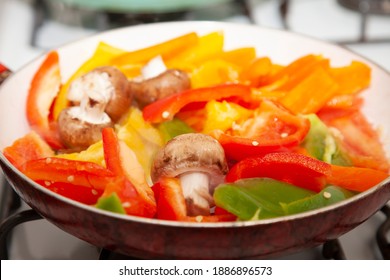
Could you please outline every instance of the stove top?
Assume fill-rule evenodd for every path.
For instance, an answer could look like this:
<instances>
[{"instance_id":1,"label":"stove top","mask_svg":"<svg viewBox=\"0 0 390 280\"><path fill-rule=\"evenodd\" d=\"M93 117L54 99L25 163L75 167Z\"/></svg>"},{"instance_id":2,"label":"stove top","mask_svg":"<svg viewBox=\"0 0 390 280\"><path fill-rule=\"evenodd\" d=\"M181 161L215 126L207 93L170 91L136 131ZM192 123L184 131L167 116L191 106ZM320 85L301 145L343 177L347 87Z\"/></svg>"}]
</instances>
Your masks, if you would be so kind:
<instances>
[{"instance_id":1,"label":"stove top","mask_svg":"<svg viewBox=\"0 0 390 280\"><path fill-rule=\"evenodd\" d=\"M390 71L390 16L385 13L372 13L366 9L355 11L340 4L339 2L369 2L362 0L357 1L325 0L262 0L232 1L212 7L201 9L159 14L145 13L141 14L81 11L75 7L51 7L48 3L55 1L39 0L0 0L0 62L14 70L18 69L28 62L47 50L101 31L125 25L132 25L150 22L178 20L215 20L235 22L288 30L343 45L368 58ZM13 195L9 187L2 187L0 191L1 207L5 207L0 214L1 222L12 213L18 213L10 221L6 228L1 229L2 239L6 235L8 245L0 245L2 257L6 255L11 259L120 259L129 258L97 248L62 231L43 219ZM364 223L339 239L318 247L282 257L284 259L389 259L389 208L385 207L382 212L377 213ZM7 236L7 229L12 229L12 233ZM385 3L389 0L376 0Z\"/></svg>"}]
</instances>

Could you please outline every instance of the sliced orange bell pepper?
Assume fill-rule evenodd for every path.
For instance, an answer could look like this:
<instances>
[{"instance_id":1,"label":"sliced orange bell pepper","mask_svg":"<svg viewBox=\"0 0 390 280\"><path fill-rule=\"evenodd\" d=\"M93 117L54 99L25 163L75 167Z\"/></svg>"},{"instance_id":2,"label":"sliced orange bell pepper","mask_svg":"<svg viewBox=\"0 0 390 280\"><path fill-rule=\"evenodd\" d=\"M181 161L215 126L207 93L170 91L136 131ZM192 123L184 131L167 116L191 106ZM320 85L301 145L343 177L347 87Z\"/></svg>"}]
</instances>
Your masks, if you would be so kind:
<instances>
[{"instance_id":1,"label":"sliced orange bell pepper","mask_svg":"<svg viewBox=\"0 0 390 280\"><path fill-rule=\"evenodd\" d=\"M272 74L273 67L270 58L266 57L261 57L252 62L252 63L245 68L243 70L240 75L240 80L245 83L248 82L253 86L258 87L261 83L262 85L262 80L268 78L270 74Z\"/></svg>"},{"instance_id":2,"label":"sliced orange bell pepper","mask_svg":"<svg viewBox=\"0 0 390 280\"><path fill-rule=\"evenodd\" d=\"M327 182L334 185L353 191L362 192L378 184L383 181L390 176L388 173L368 168L351 167L341 166L332 165L330 174L328 175Z\"/></svg>"},{"instance_id":3,"label":"sliced orange bell pepper","mask_svg":"<svg viewBox=\"0 0 390 280\"><path fill-rule=\"evenodd\" d=\"M318 112L329 100L337 94L338 85L332 78L324 68L319 67L296 86L283 97L280 101L284 106L290 110L295 113L307 114L314 113Z\"/></svg>"},{"instance_id":4,"label":"sliced orange bell pepper","mask_svg":"<svg viewBox=\"0 0 390 280\"><path fill-rule=\"evenodd\" d=\"M86 73L98 67L103 66L111 65L111 59L125 52L124 50L114 47L104 42L100 42L95 51L93 55L78 68L78 69L63 86L60 91L55 101L53 109L53 116L55 121L62 110L68 106L69 102L67 98L67 93L71 83L77 78Z\"/></svg>"},{"instance_id":5,"label":"sliced orange bell pepper","mask_svg":"<svg viewBox=\"0 0 390 280\"><path fill-rule=\"evenodd\" d=\"M141 63L145 63L155 57L161 55L164 60L166 60L176 55L186 49L190 46L196 45L199 39L197 33L192 32L174 38L163 42L158 44L134 51L124 53L119 55L112 59L112 63L119 66L121 65Z\"/></svg>"},{"instance_id":6,"label":"sliced orange bell pepper","mask_svg":"<svg viewBox=\"0 0 390 280\"><path fill-rule=\"evenodd\" d=\"M172 59L167 60L166 63L168 68L176 68L180 69L189 70L187 66L199 66L207 60L213 58L219 57L223 52L224 36L222 32L213 32L199 37L198 42L185 50L172 56Z\"/></svg>"},{"instance_id":7,"label":"sliced orange bell pepper","mask_svg":"<svg viewBox=\"0 0 390 280\"><path fill-rule=\"evenodd\" d=\"M16 167L19 168L26 162L31 160L35 160L41 158L54 156L54 152L51 148L36 132L33 131L18 139L10 146L6 147L3 151L4 156Z\"/></svg>"},{"instance_id":8,"label":"sliced orange bell pepper","mask_svg":"<svg viewBox=\"0 0 390 280\"><path fill-rule=\"evenodd\" d=\"M256 59L256 49L253 47L242 47L244 48L239 48L228 51L224 51L220 56L219 58L229 63L231 63L243 68L247 66L251 63Z\"/></svg>"},{"instance_id":9,"label":"sliced orange bell pepper","mask_svg":"<svg viewBox=\"0 0 390 280\"><path fill-rule=\"evenodd\" d=\"M371 79L371 71L370 67L363 63L358 61L352 61L350 65L343 67L335 68L331 68L330 71L331 76L335 79L339 86L338 90L338 94L354 94L365 88L369 86Z\"/></svg>"}]
</instances>

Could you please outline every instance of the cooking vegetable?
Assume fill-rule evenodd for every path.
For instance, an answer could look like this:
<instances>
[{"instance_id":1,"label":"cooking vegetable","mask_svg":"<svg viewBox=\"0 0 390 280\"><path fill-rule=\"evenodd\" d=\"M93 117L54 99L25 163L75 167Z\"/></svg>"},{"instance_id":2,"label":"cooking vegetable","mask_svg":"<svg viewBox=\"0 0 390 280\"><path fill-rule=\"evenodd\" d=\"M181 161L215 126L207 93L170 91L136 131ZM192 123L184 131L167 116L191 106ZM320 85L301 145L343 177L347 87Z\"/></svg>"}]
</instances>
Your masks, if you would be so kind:
<instances>
[{"instance_id":1,"label":"cooking vegetable","mask_svg":"<svg viewBox=\"0 0 390 280\"><path fill-rule=\"evenodd\" d=\"M309 130L310 125L308 120L302 117L294 115L271 101L263 101L255 111L254 116L232 127L232 130L225 133L221 131L216 131L212 134L222 145L226 153L227 157L236 160L240 160L251 156L260 155L265 153L285 150L298 145L304 138Z\"/></svg>"},{"instance_id":2,"label":"cooking vegetable","mask_svg":"<svg viewBox=\"0 0 390 280\"><path fill-rule=\"evenodd\" d=\"M177 136L171 140L159 151L154 160L151 174L153 182L157 182L162 178L166 177L175 178L180 178L180 184L183 190L189 216L204 215L210 215L210 206L213 206L212 193L215 187L223 181L228 168L223 149L216 140L209 136L197 133L190 133Z\"/></svg>"},{"instance_id":3,"label":"cooking vegetable","mask_svg":"<svg viewBox=\"0 0 390 280\"><path fill-rule=\"evenodd\" d=\"M35 132L31 130L31 132L13 142L11 146L6 147L3 151L4 156L16 167L19 169L22 167L25 162L42 158L54 156L54 152L48 144Z\"/></svg>"},{"instance_id":4,"label":"cooking vegetable","mask_svg":"<svg viewBox=\"0 0 390 280\"><path fill-rule=\"evenodd\" d=\"M105 96L104 112L116 123L128 110L132 101L132 95L129 89L129 84L124 74L116 68L111 66L105 66L103 67L99 67L74 80L70 85L67 97L71 101L73 105L80 105L86 94L90 98L100 96Z\"/></svg>"},{"instance_id":5,"label":"cooking vegetable","mask_svg":"<svg viewBox=\"0 0 390 280\"><path fill-rule=\"evenodd\" d=\"M69 101L67 97L69 88L72 82L76 79L92 70L102 66L112 65L111 60L114 57L124 53L124 50L119 49L112 46L103 42L100 42L97 47L95 51L90 58L81 65L62 87L53 105L53 116L54 120L57 120L59 115L63 109L69 106Z\"/></svg>"},{"instance_id":6,"label":"cooking vegetable","mask_svg":"<svg viewBox=\"0 0 390 280\"><path fill-rule=\"evenodd\" d=\"M223 85L205 88L193 89L169 96L147 106L143 110L143 116L146 121L153 123L159 123L167 120L171 120L183 107L194 102L201 102L213 100L219 100L232 97L236 97L242 100L247 100L250 98L251 92L249 87L243 85L233 84Z\"/></svg>"},{"instance_id":7,"label":"cooking vegetable","mask_svg":"<svg viewBox=\"0 0 390 280\"><path fill-rule=\"evenodd\" d=\"M340 144L338 140L334 137L329 129L315 114L305 116L310 120L310 129L303 142L302 143L302 147L304 147L309 154L315 158L331 164L347 166L352 165L350 160L345 152L341 150Z\"/></svg>"},{"instance_id":8,"label":"cooking vegetable","mask_svg":"<svg viewBox=\"0 0 390 280\"><path fill-rule=\"evenodd\" d=\"M334 186L328 186L318 193L314 195L298 200L288 203L280 203L286 215L299 213L308 211L316 209L334 204L334 203L342 201L354 195L350 192L342 188Z\"/></svg>"},{"instance_id":9,"label":"cooking vegetable","mask_svg":"<svg viewBox=\"0 0 390 280\"><path fill-rule=\"evenodd\" d=\"M187 133L192 133L195 131L184 122L177 118L172 119L172 120L160 123L158 126L158 128L163 138L164 142L165 143L166 143L173 138L179 135Z\"/></svg>"},{"instance_id":10,"label":"cooking vegetable","mask_svg":"<svg viewBox=\"0 0 390 280\"><path fill-rule=\"evenodd\" d=\"M233 183L219 185L215 190L214 194L214 198L216 205L235 215L242 220L255 220L283 216L285 213L281 203L285 203L285 204L314 195L314 192L283 182L268 178L255 178L253 179L247 179L239 180Z\"/></svg>"},{"instance_id":11,"label":"cooking vegetable","mask_svg":"<svg viewBox=\"0 0 390 280\"><path fill-rule=\"evenodd\" d=\"M147 183L144 171L142 167L139 163L134 153L123 141L118 140L117 136L112 128L104 128L102 132L103 140L104 156L108 170L112 171L114 174L123 179L118 183L114 182L106 188L103 197L108 196L115 192L118 195L127 214L129 214L146 217L154 217L156 210L156 204L153 192Z\"/></svg>"},{"instance_id":12,"label":"cooking vegetable","mask_svg":"<svg viewBox=\"0 0 390 280\"><path fill-rule=\"evenodd\" d=\"M32 79L27 97L26 106L26 112L27 120L32 129L42 136L49 145L56 149L63 148L57 131L56 122L53 122L51 118L51 107L60 89L61 83L61 77L59 63L59 57L57 51L53 51L48 53L45 59Z\"/></svg>"},{"instance_id":13,"label":"cooking vegetable","mask_svg":"<svg viewBox=\"0 0 390 280\"><path fill-rule=\"evenodd\" d=\"M237 163L231 168L226 177L226 182L234 182L240 179L259 177L267 177L282 181L316 192L321 191L327 182L327 178L331 172L331 166L328 164L319 160L296 153L286 152L281 152L279 153L270 153L260 156L247 158Z\"/></svg>"},{"instance_id":14,"label":"cooking vegetable","mask_svg":"<svg viewBox=\"0 0 390 280\"><path fill-rule=\"evenodd\" d=\"M170 69L155 77L138 82L135 80L129 83L130 87L130 91L135 95L135 98L141 107L145 106L163 98L187 90L191 87L190 80L186 72L179 70Z\"/></svg>"},{"instance_id":15,"label":"cooking vegetable","mask_svg":"<svg viewBox=\"0 0 390 280\"><path fill-rule=\"evenodd\" d=\"M235 221L237 216L227 212L203 215L192 216L188 216L187 210L187 206L185 200L182 188L180 184L180 180L176 178L166 178L162 178L162 179L152 187L155 193L157 202L157 218L159 219L179 221L196 222L212 222Z\"/></svg>"},{"instance_id":16,"label":"cooking vegetable","mask_svg":"<svg viewBox=\"0 0 390 280\"><path fill-rule=\"evenodd\" d=\"M121 203L120 199L116 193L112 193L111 195L104 197L100 197L97 202L96 204L96 208L97 208L113 212L117 213L124 214L126 213Z\"/></svg>"}]
</instances>

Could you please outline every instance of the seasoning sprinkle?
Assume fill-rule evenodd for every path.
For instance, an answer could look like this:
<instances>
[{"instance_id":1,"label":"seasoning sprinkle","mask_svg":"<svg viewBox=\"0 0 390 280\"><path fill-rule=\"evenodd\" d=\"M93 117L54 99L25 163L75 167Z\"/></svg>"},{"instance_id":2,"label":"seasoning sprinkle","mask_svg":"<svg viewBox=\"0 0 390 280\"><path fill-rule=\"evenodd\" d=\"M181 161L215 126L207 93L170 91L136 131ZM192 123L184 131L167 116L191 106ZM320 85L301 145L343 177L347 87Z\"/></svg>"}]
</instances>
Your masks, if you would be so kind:
<instances>
[{"instance_id":1,"label":"seasoning sprinkle","mask_svg":"<svg viewBox=\"0 0 390 280\"><path fill-rule=\"evenodd\" d=\"M167 119L170 115L171 114L167 111L165 111L162 113L162 117L165 119Z\"/></svg>"},{"instance_id":2,"label":"seasoning sprinkle","mask_svg":"<svg viewBox=\"0 0 390 280\"><path fill-rule=\"evenodd\" d=\"M202 216L196 216L195 218L196 222L202 222L203 218Z\"/></svg>"},{"instance_id":3,"label":"seasoning sprinkle","mask_svg":"<svg viewBox=\"0 0 390 280\"><path fill-rule=\"evenodd\" d=\"M331 198L331 193L327 192L324 192L323 194L324 198L329 199Z\"/></svg>"},{"instance_id":4,"label":"seasoning sprinkle","mask_svg":"<svg viewBox=\"0 0 390 280\"><path fill-rule=\"evenodd\" d=\"M122 203L122 206L125 208L127 208L131 206L131 203L129 202L126 202Z\"/></svg>"},{"instance_id":5,"label":"seasoning sprinkle","mask_svg":"<svg viewBox=\"0 0 390 280\"><path fill-rule=\"evenodd\" d=\"M69 182L73 182L74 181L74 177L75 176L71 175L67 177L67 181Z\"/></svg>"},{"instance_id":6,"label":"seasoning sprinkle","mask_svg":"<svg viewBox=\"0 0 390 280\"><path fill-rule=\"evenodd\" d=\"M260 143L256 141L252 141L252 145L254 146L258 146L259 144Z\"/></svg>"}]
</instances>

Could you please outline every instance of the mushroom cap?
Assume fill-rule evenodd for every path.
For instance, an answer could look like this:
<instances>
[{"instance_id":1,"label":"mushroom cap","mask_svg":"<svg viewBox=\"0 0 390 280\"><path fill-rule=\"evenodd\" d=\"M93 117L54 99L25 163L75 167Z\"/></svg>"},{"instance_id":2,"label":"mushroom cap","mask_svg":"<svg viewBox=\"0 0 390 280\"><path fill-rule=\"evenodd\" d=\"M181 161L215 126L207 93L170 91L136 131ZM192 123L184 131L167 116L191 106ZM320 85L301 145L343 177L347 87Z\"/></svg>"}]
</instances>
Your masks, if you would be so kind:
<instances>
[{"instance_id":1,"label":"mushroom cap","mask_svg":"<svg viewBox=\"0 0 390 280\"><path fill-rule=\"evenodd\" d=\"M130 81L130 90L133 94L138 103L141 107L145 106L158 100L170 95L181 92L190 88L191 84L189 76L186 72L179 70L171 69L164 72L156 77L145 80L141 82Z\"/></svg>"},{"instance_id":2,"label":"mushroom cap","mask_svg":"<svg viewBox=\"0 0 390 280\"><path fill-rule=\"evenodd\" d=\"M60 138L63 143L69 148L77 150L83 150L87 148L91 145L97 142L102 138L101 134L101 130L105 127L114 126L110 119L102 123L90 123L80 119L74 116L71 112L72 107L62 110L58 119L58 129Z\"/></svg>"},{"instance_id":3,"label":"mushroom cap","mask_svg":"<svg viewBox=\"0 0 390 280\"><path fill-rule=\"evenodd\" d=\"M107 73L112 84L115 90L109 101L106 106L105 111L115 123L121 118L124 113L126 113L131 105L133 98L133 96L129 90L129 83L126 76L118 69L112 66L105 66L99 67L92 71Z\"/></svg>"},{"instance_id":4,"label":"mushroom cap","mask_svg":"<svg viewBox=\"0 0 390 280\"><path fill-rule=\"evenodd\" d=\"M224 151L222 147L217 140L208 135L197 133L190 133L177 136L169 141L157 154L152 165L151 175L153 182L157 182L161 177L176 177L187 172L203 172L209 174L210 182L210 188L213 188L224 180L224 177L228 171L228 167Z\"/></svg>"}]
</instances>

